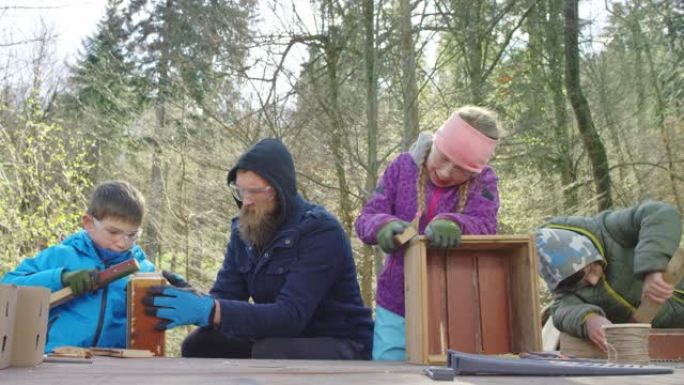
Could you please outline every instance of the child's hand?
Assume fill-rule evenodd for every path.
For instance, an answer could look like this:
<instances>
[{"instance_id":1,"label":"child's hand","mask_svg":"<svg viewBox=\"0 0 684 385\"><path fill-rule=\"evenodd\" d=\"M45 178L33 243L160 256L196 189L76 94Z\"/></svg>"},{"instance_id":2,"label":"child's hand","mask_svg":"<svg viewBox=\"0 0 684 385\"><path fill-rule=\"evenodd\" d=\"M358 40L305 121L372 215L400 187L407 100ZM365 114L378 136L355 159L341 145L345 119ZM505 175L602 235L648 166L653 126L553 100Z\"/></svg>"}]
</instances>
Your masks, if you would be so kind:
<instances>
[{"instance_id":1,"label":"child's hand","mask_svg":"<svg viewBox=\"0 0 684 385\"><path fill-rule=\"evenodd\" d=\"M431 246L444 249L449 249L457 247L461 241L461 230L459 225L453 221L445 219L438 219L430 222L427 226L425 232L426 237L431 241Z\"/></svg>"},{"instance_id":2,"label":"child's hand","mask_svg":"<svg viewBox=\"0 0 684 385\"><path fill-rule=\"evenodd\" d=\"M585 325L587 333L588 338L597 346L606 353L608 349L606 343L605 336L605 332L602 326L611 324L613 323L601 315L595 314L591 314L586 318Z\"/></svg>"},{"instance_id":3,"label":"child's hand","mask_svg":"<svg viewBox=\"0 0 684 385\"><path fill-rule=\"evenodd\" d=\"M95 270L91 269L82 269L84 270L68 271L64 271L62 274L61 279L63 286L71 288L74 295L79 296L93 289L94 285L94 280Z\"/></svg>"},{"instance_id":4,"label":"child's hand","mask_svg":"<svg viewBox=\"0 0 684 385\"><path fill-rule=\"evenodd\" d=\"M662 272L653 272L646 275L644 280L642 298L642 302L644 298L648 298L652 301L658 304L662 304L672 297L674 289L674 286L666 282L663 278Z\"/></svg>"},{"instance_id":5,"label":"child's hand","mask_svg":"<svg viewBox=\"0 0 684 385\"><path fill-rule=\"evenodd\" d=\"M409 226L408 222L401 220L393 220L382 227L378 232L376 237L378 244L382 251L388 254L392 252L397 249L398 245L394 242L394 236L401 233Z\"/></svg>"}]
</instances>

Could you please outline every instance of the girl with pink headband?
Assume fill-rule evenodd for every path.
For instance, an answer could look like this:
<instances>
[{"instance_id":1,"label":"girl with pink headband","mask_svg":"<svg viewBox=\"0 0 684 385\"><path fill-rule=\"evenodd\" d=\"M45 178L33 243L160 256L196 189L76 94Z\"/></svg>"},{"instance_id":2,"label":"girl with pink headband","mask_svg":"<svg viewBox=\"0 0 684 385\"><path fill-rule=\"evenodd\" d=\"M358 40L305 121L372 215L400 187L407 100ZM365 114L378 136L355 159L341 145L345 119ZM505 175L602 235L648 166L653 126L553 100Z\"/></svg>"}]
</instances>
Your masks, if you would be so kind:
<instances>
[{"instance_id":1,"label":"girl with pink headband","mask_svg":"<svg viewBox=\"0 0 684 385\"><path fill-rule=\"evenodd\" d=\"M405 360L404 284L404 250L394 243L394 236L404 231L415 217L419 218L419 231L429 239L432 247L447 249L458 247L462 234L492 234L496 232L499 202L496 173L488 164L494 152L499 135L495 113L481 107L467 106L457 110L434 134L421 133L409 151L401 154L388 165L374 193L364 206L355 224L357 234L364 243L371 245L377 244L388 255L383 270L378 276L376 302L376 315L374 335L373 360Z\"/></svg>"}]
</instances>

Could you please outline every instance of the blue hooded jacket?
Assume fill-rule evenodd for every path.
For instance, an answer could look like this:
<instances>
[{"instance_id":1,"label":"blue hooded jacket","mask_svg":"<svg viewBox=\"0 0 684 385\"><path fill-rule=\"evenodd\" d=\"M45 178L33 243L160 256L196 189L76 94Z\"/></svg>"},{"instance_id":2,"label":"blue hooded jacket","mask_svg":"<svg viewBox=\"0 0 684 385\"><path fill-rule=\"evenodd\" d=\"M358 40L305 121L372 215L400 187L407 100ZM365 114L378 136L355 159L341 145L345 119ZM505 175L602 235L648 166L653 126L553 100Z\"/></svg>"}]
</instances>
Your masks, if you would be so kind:
<instances>
[{"instance_id":1,"label":"blue hooded jacket","mask_svg":"<svg viewBox=\"0 0 684 385\"><path fill-rule=\"evenodd\" d=\"M349 240L337 219L323 208L306 201L297 193L294 164L286 147L279 140L267 139L258 143L240 157L236 165L228 174L228 183L235 180L238 169L253 171L267 180L277 191L280 206L279 227L270 243L259 253L257 248L241 239L238 232L239 217L233 219L230 240L223 263L210 293L220 300L222 333L257 338L312 337L346 338L358 343L363 353L370 359L373 325L370 309L364 306L357 281L356 270Z\"/></svg>"},{"instance_id":2,"label":"blue hooded jacket","mask_svg":"<svg viewBox=\"0 0 684 385\"><path fill-rule=\"evenodd\" d=\"M48 335L45 351L49 352L58 346L103 347L126 348L126 297L125 288L128 281L128 276L112 282L105 287L73 299L50 310L48 322ZM84 269L94 269L103 270L110 266L134 257L140 265L140 272L154 272L154 266L147 260L141 248L137 245L116 260L101 259L86 231L82 230L65 239L62 243L45 249L32 258L24 260L15 270L4 275L0 283L28 286L38 286L47 287L53 292L63 288L61 280L62 272Z\"/></svg>"}]
</instances>

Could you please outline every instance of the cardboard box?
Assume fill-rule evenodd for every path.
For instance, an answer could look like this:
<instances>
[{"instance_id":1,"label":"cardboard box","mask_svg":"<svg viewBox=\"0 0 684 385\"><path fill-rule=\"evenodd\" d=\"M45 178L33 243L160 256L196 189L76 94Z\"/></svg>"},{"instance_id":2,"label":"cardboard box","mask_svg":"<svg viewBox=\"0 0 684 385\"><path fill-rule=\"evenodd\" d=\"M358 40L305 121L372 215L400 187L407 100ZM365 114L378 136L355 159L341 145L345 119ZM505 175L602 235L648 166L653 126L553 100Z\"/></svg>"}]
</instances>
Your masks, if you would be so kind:
<instances>
[{"instance_id":1,"label":"cardboard box","mask_svg":"<svg viewBox=\"0 0 684 385\"><path fill-rule=\"evenodd\" d=\"M498 354L541 350L541 325L537 281L537 258L532 235L473 235L463 237L461 245L455 249L446 251L429 248L424 237L416 237L409 244L405 254L406 343L407 361L420 364L437 364L445 362L447 348L470 353Z\"/></svg>"},{"instance_id":2,"label":"cardboard box","mask_svg":"<svg viewBox=\"0 0 684 385\"><path fill-rule=\"evenodd\" d=\"M0 285L0 335L0 369L11 366L18 367L34 366L42 362L46 342L49 308L50 290L46 288L8 285Z\"/></svg>"}]
</instances>

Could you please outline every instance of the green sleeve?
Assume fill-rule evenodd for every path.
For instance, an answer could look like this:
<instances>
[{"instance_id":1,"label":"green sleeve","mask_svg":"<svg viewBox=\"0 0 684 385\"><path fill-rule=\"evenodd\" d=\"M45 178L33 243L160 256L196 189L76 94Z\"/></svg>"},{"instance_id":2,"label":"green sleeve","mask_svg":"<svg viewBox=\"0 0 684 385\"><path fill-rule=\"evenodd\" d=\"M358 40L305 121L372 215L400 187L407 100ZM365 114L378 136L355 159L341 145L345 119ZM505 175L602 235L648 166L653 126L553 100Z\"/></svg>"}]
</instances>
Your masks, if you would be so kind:
<instances>
[{"instance_id":1,"label":"green sleeve","mask_svg":"<svg viewBox=\"0 0 684 385\"><path fill-rule=\"evenodd\" d=\"M616 241L625 247L634 247L634 270L636 278L643 279L644 274L655 271L663 271L671 257L678 248L682 233L680 215L675 207L663 202L646 201L634 207L614 211L606 215L604 222L607 230Z\"/></svg>"},{"instance_id":2,"label":"green sleeve","mask_svg":"<svg viewBox=\"0 0 684 385\"><path fill-rule=\"evenodd\" d=\"M605 317L605 313L600 307L583 302L579 297L573 294L566 294L561 296L557 296L554 300L551 309L551 313L553 317L554 325L558 330L580 338L587 338L585 325L586 317L591 314L597 314Z\"/></svg>"}]
</instances>

